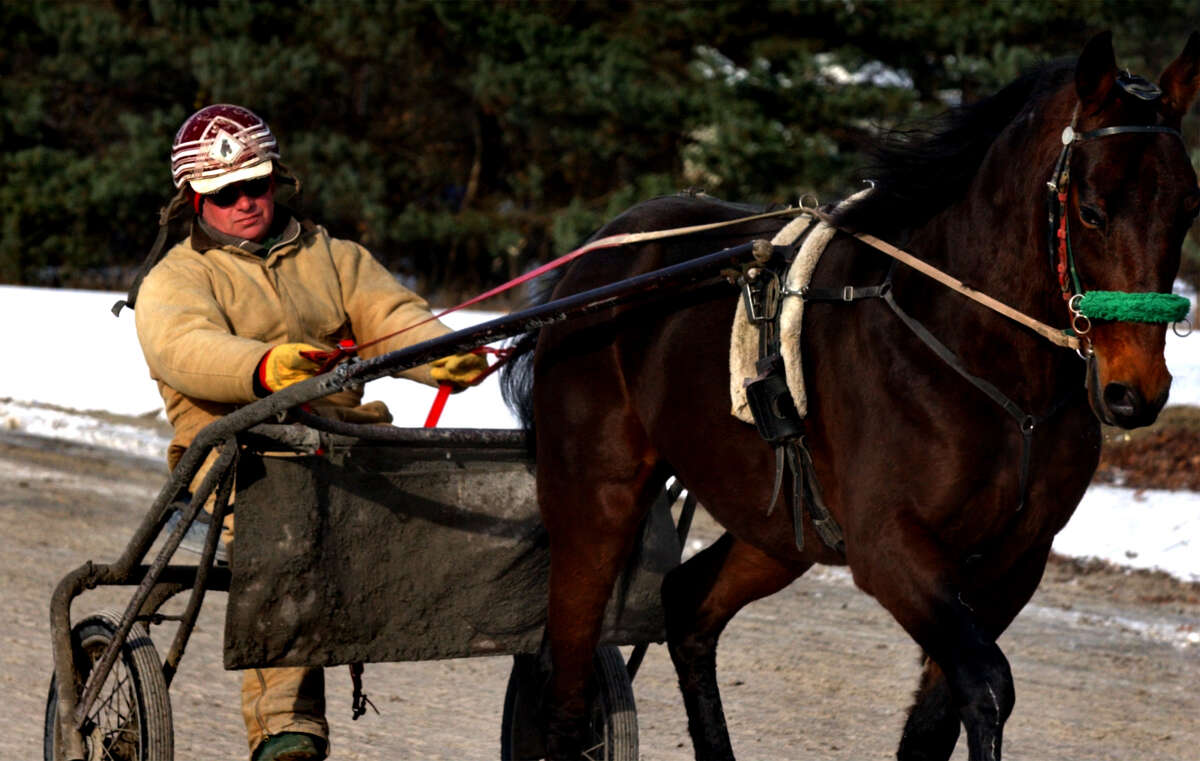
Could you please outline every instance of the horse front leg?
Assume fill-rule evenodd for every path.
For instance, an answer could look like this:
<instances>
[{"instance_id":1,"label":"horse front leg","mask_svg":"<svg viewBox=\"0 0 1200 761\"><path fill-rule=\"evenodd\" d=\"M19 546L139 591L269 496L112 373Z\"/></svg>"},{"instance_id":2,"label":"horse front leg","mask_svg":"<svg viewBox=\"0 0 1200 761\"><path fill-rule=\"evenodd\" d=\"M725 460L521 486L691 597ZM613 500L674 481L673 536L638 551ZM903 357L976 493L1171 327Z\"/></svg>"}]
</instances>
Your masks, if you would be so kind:
<instances>
[{"instance_id":1,"label":"horse front leg","mask_svg":"<svg viewBox=\"0 0 1200 761\"><path fill-rule=\"evenodd\" d=\"M960 717L966 730L970 761L1000 761L1003 727L1015 704L1015 691L1010 667L1007 660L997 645L979 632L973 624L961 625L957 647L962 649L955 651L941 650L940 656L946 664L943 668L947 675L951 692L959 706Z\"/></svg>"},{"instance_id":2,"label":"horse front leg","mask_svg":"<svg viewBox=\"0 0 1200 761\"><path fill-rule=\"evenodd\" d=\"M952 756L963 720L958 703L941 667L926 654L923 659L923 669L919 687L905 726L897 755L899 761L946 761ZM989 592L973 596L986 599L987 603L973 605L975 617L991 639L998 638L1007 628L1032 596L1041 580L1050 550L1050 546L1036 546L1031 548L1001 576L982 583Z\"/></svg>"},{"instance_id":3,"label":"horse front leg","mask_svg":"<svg viewBox=\"0 0 1200 761\"><path fill-rule=\"evenodd\" d=\"M716 677L716 649L719 636L730 619L748 603L779 591L806 569L786 568L760 551L726 533L712 545L669 573L662 586L669 651L676 669L685 706L696 759L706 761L734 758Z\"/></svg>"},{"instance_id":4,"label":"horse front leg","mask_svg":"<svg viewBox=\"0 0 1200 761\"><path fill-rule=\"evenodd\" d=\"M861 586L875 596L934 661L944 679L932 679L918 694L915 719L911 716L898 757L904 760L949 758L949 708L957 708L958 717L966 731L970 761L1000 761L1003 727L1016 701L1010 665L995 641L999 631L989 624L987 612L975 610L963 589L957 561L920 525L905 521L893 526L879 528L870 546L858 546L850 563Z\"/></svg>"},{"instance_id":5,"label":"horse front leg","mask_svg":"<svg viewBox=\"0 0 1200 761\"><path fill-rule=\"evenodd\" d=\"M961 726L967 719L941 666L926 654L923 660L923 670L915 701L909 713L897 755L899 761L946 761L951 757L959 735ZM1000 576L981 583L988 592L972 595L980 602L971 606L977 623L993 641L1004 632L1032 596L1040 582L1050 550L1050 546L1036 546L1031 548ZM999 735L997 735L997 758L999 754Z\"/></svg>"}]
</instances>

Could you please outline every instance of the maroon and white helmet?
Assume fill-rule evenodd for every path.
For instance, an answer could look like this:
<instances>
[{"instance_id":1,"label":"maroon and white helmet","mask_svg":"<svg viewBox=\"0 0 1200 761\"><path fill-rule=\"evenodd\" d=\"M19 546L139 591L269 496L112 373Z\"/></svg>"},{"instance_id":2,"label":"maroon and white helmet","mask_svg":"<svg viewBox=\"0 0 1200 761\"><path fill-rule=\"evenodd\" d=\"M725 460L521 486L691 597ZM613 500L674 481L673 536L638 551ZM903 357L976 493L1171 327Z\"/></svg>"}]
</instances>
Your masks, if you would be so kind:
<instances>
[{"instance_id":1,"label":"maroon and white helmet","mask_svg":"<svg viewBox=\"0 0 1200 761\"><path fill-rule=\"evenodd\" d=\"M277 143L270 129L262 119L246 108L230 104L218 104L205 107L188 118L179 129L174 139L171 157L174 184L178 189L186 182L199 194L211 193L226 185L271 174L273 170L272 159L279 159Z\"/></svg>"}]
</instances>

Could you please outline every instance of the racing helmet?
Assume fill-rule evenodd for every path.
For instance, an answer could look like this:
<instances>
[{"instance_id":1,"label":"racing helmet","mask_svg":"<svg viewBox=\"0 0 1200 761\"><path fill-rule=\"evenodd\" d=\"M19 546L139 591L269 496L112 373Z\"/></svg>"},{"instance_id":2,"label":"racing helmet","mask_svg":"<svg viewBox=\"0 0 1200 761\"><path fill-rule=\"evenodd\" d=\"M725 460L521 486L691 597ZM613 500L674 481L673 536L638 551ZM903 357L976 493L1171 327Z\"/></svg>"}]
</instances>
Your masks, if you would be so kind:
<instances>
[{"instance_id":1,"label":"racing helmet","mask_svg":"<svg viewBox=\"0 0 1200 761\"><path fill-rule=\"evenodd\" d=\"M274 160L279 158L276 140L267 124L249 109L234 104L214 104L206 107L191 115L178 130L174 138L171 156L173 181L176 188L182 188L187 182L197 194L211 193L229 184L270 175L274 169Z\"/></svg>"}]
</instances>

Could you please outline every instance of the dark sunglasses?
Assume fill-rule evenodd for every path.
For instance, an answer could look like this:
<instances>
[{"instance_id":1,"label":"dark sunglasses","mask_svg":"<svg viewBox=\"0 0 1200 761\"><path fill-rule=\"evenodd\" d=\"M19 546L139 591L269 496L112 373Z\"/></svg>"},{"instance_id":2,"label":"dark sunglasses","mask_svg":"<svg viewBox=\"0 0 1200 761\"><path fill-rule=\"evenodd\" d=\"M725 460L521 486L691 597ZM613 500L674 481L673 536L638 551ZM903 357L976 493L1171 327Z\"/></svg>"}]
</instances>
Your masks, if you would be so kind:
<instances>
[{"instance_id":1,"label":"dark sunglasses","mask_svg":"<svg viewBox=\"0 0 1200 761\"><path fill-rule=\"evenodd\" d=\"M222 208L231 206L237 202L242 195L252 199L260 198L269 192L272 186L272 177L268 176L225 186L210 194L203 194L204 200Z\"/></svg>"}]
</instances>

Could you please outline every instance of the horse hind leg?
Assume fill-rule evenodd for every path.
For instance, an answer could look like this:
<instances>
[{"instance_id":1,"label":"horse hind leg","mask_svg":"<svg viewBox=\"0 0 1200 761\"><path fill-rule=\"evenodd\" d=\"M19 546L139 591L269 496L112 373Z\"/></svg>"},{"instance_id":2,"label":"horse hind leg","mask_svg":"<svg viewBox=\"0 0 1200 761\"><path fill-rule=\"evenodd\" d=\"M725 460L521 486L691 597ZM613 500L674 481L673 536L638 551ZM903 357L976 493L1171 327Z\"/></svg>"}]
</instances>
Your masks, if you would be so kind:
<instances>
[{"instance_id":1,"label":"horse hind leg","mask_svg":"<svg viewBox=\"0 0 1200 761\"><path fill-rule=\"evenodd\" d=\"M584 756L594 652L599 639L604 612L615 582L630 553L643 517L662 478L657 468L648 462L635 466L629 478L591 481L576 477L541 475L553 471L543 467L539 458L539 494L550 542L551 563L547 633L553 667L550 688L551 701L546 713L546 746L549 759L578 759Z\"/></svg>"},{"instance_id":2,"label":"horse hind leg","mask_svg":"<svg viewBox=\"0 0 1200 761\"><path fill-rule=\"evenodd\" d=\"M706 761L734 758L716 677L716 647L720 634L733 615L748 603L779 591L806 569L786 568L757 549L728 534L668 574L662 586L669 651L676 670L685 706L696 759Z\"/></svg>"},{"instance_id":3,"label":"horse hind leg","mask_svg":"<svg viewBox=\"0 0 1200 761\"><path fill-rule=\"evenodd\" d=\"M926 655L923 659L923 669L919 686L905 725L897 755L898 761L947 761L952 755L960 733L961 723L958 708L944 674L935 662Z\"/></svg>"}]
</instances>

